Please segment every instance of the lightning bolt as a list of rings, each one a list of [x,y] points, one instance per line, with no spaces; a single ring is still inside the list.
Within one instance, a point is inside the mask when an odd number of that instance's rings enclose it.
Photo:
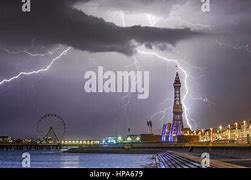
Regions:
[[[53,64],[63,56],[67,54],[70,51],[71,47],[69,47],[67,48],[60,53],[59,55],[52,59],[52,61],[44,68],[37,70],[36,70],[29,72],[20,72],[19,74],[8,79],[3,79],[1,82],[0,80],[0,85],[2,85],[2,84],[10,82],[19,78],[23,76],[27,76],[31,75],[36,74],[47,71]]]
[[[120,15],[121,13],[121,18],[123,27],[127,26],[126,25],[125,20],[125,16],[123,12],[121,10]]]
[[[218,46],[219,44],[220,47],[224,47],[223,46],[231,48],[235,50],[244,50],[250,54],[251,54],[251,49],[249,49],[249,45],[248,44],[244,45],[237,46],[229,44],[224,42],[220,42],[219,40],[215,40]]]
[[[150,26],[154,27],[155,25],[159,20],[160,19],[150,14],[145,14],[146,17],[150,25]]]
[[[126,95],[121,98],[122,104],[125,113],[127,110],[128,106],[130,103],[132,96],[132,92],[128,91],[130,92],[126,93]],[[136,57],[134,55],[133,58],[134,59],[133,63],[126,66],[126,68],[128,71],[130,67],[136,68],[135,69],[137,72],[139,68],[138,65],[138,61]]]
[[[132,92],[129,91],[129,92],[124,95],[121,99],[122,105],[122,109],[124,110],[125,114],[131,101],[132,96]],[[138,64],[137,59],[134,55],[133,58],[133,63],[126,66],[126,68],[128,71],[130,67],[132,67],[136,69],[134,70],[138,70]],[[122,10],[121,12],[120,10],[119,14],[121,15],[121,19],[123,27],[127,26],[126,25],[125,20],[125,16]]]
[[[113,22],[114,20],[114,19],[118,14],[121,18],[122,26],[125,27],[126,25],[125,20],[125,16],[123,11],[117,11],[113,14],[112,19]]]
[[[191,27],[195,27],[193,28],[197,29],[195,28],[200,29],[206,29],[210,30],[211,28],[211,26],[206,24],[196,23],[193,22],[182,18],[177,12],[179,12],[179,10],[175,8],[174,7],[173,11],[170,12],[169,17],[167,20],[169,19],[172,20],[173,18],[174,22],[177,22],[178,21],[180,25],[187,25]]]
[[[179,69],[184,75],[184,80],[185,93],[182,99],[182,103],[184,107],[184,113],[187,124],[189,127],[190,128],[192,129],[192,127],[190,123],[190,120],[187,106],[185,102],[185,101],[187,97],[189,92],[188,83],[188,75],[187,71],[183,68],[177,60],[173,59],[169,59],[158,54],[154,52],[150,52],[144,51],[137,49],[137,51],[139,54],[148,55],[154,56],[167,62],[171,62],[176,64]]]
[[[184,107],[184,113],[187,124],[191,130],[192,128],[190,121],[192,121],[191,120],[195,122],[191,117],[190,112],[189,114],[189,109],[186,104],[185,101],[189,93],[188,84],[188,74],[186,70],[181,66],[180,61],[178,61],[173,59],[169,59],[158,54],[154,52],[150,52],[142,51],[138,49],[138,53],[140,53],[146,55],[153,55],[159,58],[168,62],[172,62],[176,64],[178,68],[182,71],[185,77],[185,93],[182,99],[182,103]],[[193,26],[198,26],[201,28],[205,28],[209,29],[210,27],[209,25],[197,24],[193,23],[189,21],[184,20],[180,17],[176,16],[172,16],[177,18],[180,22],[182,21]],[[159,19],[153,16],[149,15],[145,15],[148,20],[149,24],[154,27],[155,25],[159,20]],[[163,114],[162,115],[160,119],[163,119],[166,115],[168,110],[171,109],[172,109],[172,107],[168,107],[163,110],[159,111],[152,115],[151,119],[155,116],[159,114]],[[193,98],[190,94],[191,99],[196,100],[200,100],[204,102],[206,102],[209,100],[206,98]],[[166,100],[174,102],[173,101],[173,99],[169,98],[168,98],[163,102],[160,104],[165,104]],[[197,67],[199,70],[201,70],[201,68]],[[187,64],[189,63],[185,62],[183,62]],[[193,68],[195,67],[193,66],[192,66]]]
[[[176,16],[174,17],[177,18],[181,25],[182,24],[187,24],[194,27],[198,27],[198,29],[209,29],[210,31],[211,27],[210,25],[209,25],[197,23],[194,23],[190,21],[180,18],[182,17]]]
[[[45,54],[38,54],[34,53],[34,54],[30,52],[26,51],[28,50],[18,51],[11,51],[7,49],[4,49],[5,52],[9,54],[26,54],[34,57],[41,56],[45,56]]]
[[[188,81],[188,73],[180,63],[180,61],[173,59],[169,59],[158,54],[154,52],[150,52],[139,50],[137,47],[137,52],[140,54],[147,55],[151,55],[163,60],[167,62],[171,62],[176,64],[181,72],[184,74],[185,86],[185,94],[183,95],[182,102],[184,109],[184,115],[188,126],[192,129],[191,122],[191,121],[195,121],[191,118],[190,112],[189,114],[189,109],[185,102],[189,94]],[[130,92],[121,98],[123,99],[121,99],[123,103],[124,111],[126,111],[129,104],[130,104],[131,96],[132,95]],[[154,27],[155,25],[159,20],[159,19],[149,14],[145,14],[145,16],[149,22],[150,26]],[[168,110],[173,108],[170,106],[158,112],[154,113],[151,117],[151,119],[159,115],[161,115],[161,119],[163,119],[166,115]],[[136,70],[138,70],[137,61],[137,59],[134,55],[134,62],[126,67],[135,67]],[[208,100],[206,97],[194,98],[190,96],[192,100],[199,100],[204,102],[208,102]],[[187,21],[190,25],[203,27],[204,28],[210,28],[207,25],[195,24]],[[122,21],[123,26],[125,27],[125,17],[123,12],[121,11],[120,13]],[[174,99],[168,98],[164,101],[173,101],[173,100]],[[160,104],[164,104],[164,102],[163,103]]]
[[[162,106],[162,110],[159,111],[154,113],[150,118],[150,120],[155,120],[153,119],[157,118],[161,121],[166,120],[166,116],[168,111],[171,110],[172,110],[173,106],[168,106],[170,107],[165,106],[168,104],[168,101],[172,104],[174,100],[175,99],[169,98],[165,98],[167,99],[163,99],[165,100],[159,104],[160,106],[161,108]]]
[[[3,49],[6,53],[15,55],[20,54],[24,54],[34,57],[40,57],[38,56],[43,57],[47,55],[47,54],[52,55],[62,47],[60,46],[59,46],[54,49],[46,51],[48,52],[44,54],[40,53],[34,53],[30,52],[25,49],[20,51],[11,51],[8,49]]]
[[[154,113],[151,117],[150,120],[153,120],[158,117],[159,120],[163,121],[165,119],[166,121],[166,116],[168,111],[172,110],[173,106],[171,106],[167,107],[166,104],[168,103],[163,103],[167,101],[167,99],[166,100],[161,103],[160,102],[161,107],[165,106],[164,107],[163,109],[159,111]],[[169,98],[171,99],[168,99],[169,100],[170,100],[172,104],[173,100],[174,99]]]

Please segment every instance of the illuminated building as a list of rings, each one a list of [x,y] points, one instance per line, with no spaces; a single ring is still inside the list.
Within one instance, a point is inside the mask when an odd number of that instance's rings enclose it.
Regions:
[[[141,135],[134,134],[136,135],[128,135],[127,138],[127,142],[141,142]]]
[[[115,137],[106,137],[102,140],[102,144],[116,144],[117,142],[117,138]]]
[[[168,140],[168,138],[170,131],[171,127],[171,123],[166,123],[168,124],[164,124],[162,130],[161,137],[161,141],[164,142]]]
[[[12,142],[12,138],[9,136],[0,136],[0,142]]]
[[[161,136],[160,135],[148,134],[132,134],[125,136],[111,137],[107,137],[103,138],[102,143],[103,144],[119,144],[134,143],[151,142],[160,142],[161,138]]]
[[[197,130],[196,133],[197,134],[200,136],[199,141],[202,142],[206,142],[226,144],[232,143],[243,144],[250,143],[250,139],[251,140],[249,137],[251,133],[251,121],[244,121],[242,122],[236,122],[232,124],[229,124],[226,126],[225,127],[220,125],[220,126],[216,128],[212,128],[204,130]]]

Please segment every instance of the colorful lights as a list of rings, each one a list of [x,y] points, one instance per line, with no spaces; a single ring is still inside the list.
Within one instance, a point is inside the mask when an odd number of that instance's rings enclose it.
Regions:
[[[236,122],[232,124],[229,124],[225,127],[221,125],[217,128],[212,128],[204,130],[205,129],[199,130],[197,130],[197,135],[200,135],[202,136],[200,141],[209,141],[215,143],[231,143],[229,142],[236,143],[247,143],[248,141],[247,137],[251,132],[251,121],[244,121],[240,122]],[[200,134],[199,134],[200,130],[202,133]],[[203,131],[204,132],[206,133],[203,134]],[[206,134],[209,133],[211,134]]]
[[[164,124],[162,130],[161,136],[161,140],[162,142],[166,141],[166,139],[167,133],[166,135],[167,130],[167,126],[168,125]]]
[[[116,144],[117,143],[116,138],[117,137],[106,137],[102,140],[102,144]]]

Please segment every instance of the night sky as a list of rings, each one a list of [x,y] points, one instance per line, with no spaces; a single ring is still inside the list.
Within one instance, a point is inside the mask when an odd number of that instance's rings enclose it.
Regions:
[[[173,88],[172,84],[174,80],[177,62],[179,64],[182,87],[182,97],[187,92],[183,105],[187,107],[187,119],[183,115],[185,126],[191,123],[192,129],[216,127],[244,120],[251,120],[251,35],[251,2],[244,0],[210,0],[210,12],[201,12],[201,0],[94,0],[31,0],[31,12],[25,13],[21,11],[22,0],[0,0],[0,135],[6,135],[23,138],[36,136],[36,125],[41,116],[47,113],[55,113],[63,117],[66,124],[66,138],[100,138],[106,136],[123,135],[127,133],[127,129],[131,128],[131,133],[147,133],[146,121],[152,120],[154,133],[160,133],[163,123],[172,121]],[[150,95],[148,99],[137,99],[137,93],[95,93],[89,94],[84,91],[84,74],[88,71],[97,71],[98,66],[103,66],[105,70],[121,71],[126,70],[150,71]],[[56,57],[69,47],[72,47],[46,71],[28,75],[23,75],[9,82],[2,81],[16,76],[21,72],[30,72],[47,67],[52,61]],[[159,57],[163,57],[173,61],[167,61]],[[183,70],[187,73],[187,80]]]

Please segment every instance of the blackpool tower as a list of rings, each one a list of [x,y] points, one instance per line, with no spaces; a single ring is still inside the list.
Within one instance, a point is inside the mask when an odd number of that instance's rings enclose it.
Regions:
[[[183,120],[182,115],[183,111],[181,101],[181,94],[180,92],[181,84],[178,72],[177,70],[175,78],[173,85],[174,89],[174,96],[173,113],[173,119],[170,132],[169,133],[169,141],[176,141],[178,135],[181,135],[183,127]]]

